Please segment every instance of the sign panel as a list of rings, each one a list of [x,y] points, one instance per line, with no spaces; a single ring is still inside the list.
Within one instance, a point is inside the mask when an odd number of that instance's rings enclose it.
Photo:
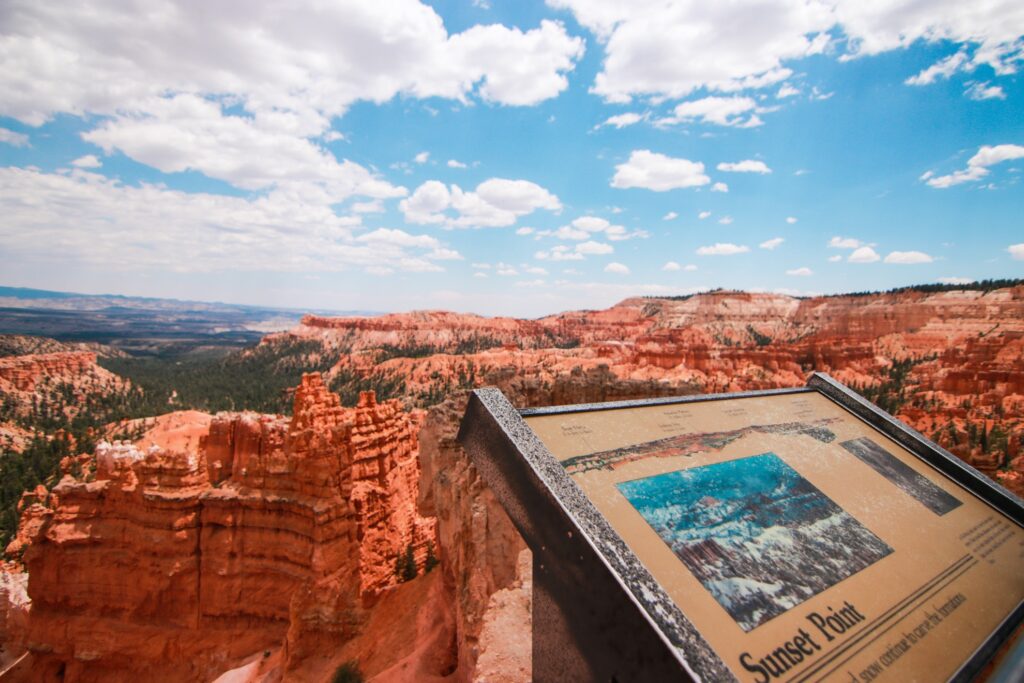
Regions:
[[[816,391],[613,409],[525,415],[523,419],[739,681],[759,683],[826,681],[856,682],[949,680],[1024,601],[1024,531],[1017,523],[844,408]]]

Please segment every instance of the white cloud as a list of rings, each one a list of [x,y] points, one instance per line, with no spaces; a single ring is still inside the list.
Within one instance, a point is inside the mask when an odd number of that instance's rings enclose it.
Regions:
[[[382,102],[400,94],[421,98],[434,97],[465,100],[473,93],[485,100],[508,105],[530,105],[555,96],[567,87],[566,74],[583,53],[584,40],[569,36],[561,23],[546,21],[527,31],[496,24],[475,26],[450,36],[437,12],[417,0],[398,0],[385,5],[346,0],[325,4],[309,1],[249,3],[243,13],[231,5],[213,4],[197,14],[194,8],[172,4],[140,6],[108,2],[61,8],[45,3],[28,3],[6,13],[0,45],[6,67],[0,77],[0,112],[36,126],[57,112],[105,114],[141,110],[140,103],[168,92],[213,95],[235,94],[251,109],[316,111],[327,117],[339,115],[355,100]],[[123,39],[130,26],[131,40]]]
[[[521,268],[525,273],[536,275],[547,275],[548,271],[542,267],[536,266],[531,266],[527,264],[522,264]]]
[[[464,169],[468,166],[464,163],[454,159],[449,159],[446,164],[449,168],[460,169]]]
[[[447,186],[436,180],[427,181],[418,187],[410,197],[401,201],[399,206],[407,222],[415,224],[441,224],[447,227],[503,227],[512,225],[520,217],[539,209],[545,209],[556,212],[561,211],[561,204],[557,197],[544,188],[530,181],[493,178],[479,184],[473,192],[466,192],[456,185]],[[458,215],[453,216],[444,212],[451,210]]]
[[[960,277],[941,277],[937,279],[941,284],[960,285],[964,285],[972,283],[974,281],[972,278]]]
[[[920,177],[931,187],[943,189],[966,182],[980,180],[990,174],[989,167],[1005,161],[1024,157],[1024,146],[1012,144],[1002,144],[993,146],[986,145],[979,148],[978,152],[968,160],[967,168],[944,176],[936,176],[930,170]]]
[[[749,247],[742,245],[738,245],[730,243],[717,243],[710,246],[701,246],[696,251],[697,254],[702,256],[717,255],[732,255],[749,252]]]
[[[759,2],[664,2],[657,0],[547,0],[551,6],[570,9],[580,23],[593,31],[604,45],[605,60],[591,90],[611,102],[626,102],[636,97],[681,98],[699,89],[726,92],[779,84],[793,73],[783,66],[814,54],[838,55],[845,60],[905,48],[919,41],[956,43],[969,53],[971,68],[984,62],[1000,73],[1011,73],[1021,58],[1024,11],[1016,0],[990,0],[982,5],[954,0],[927,2],[865,2],[854,0],[763,0]],[[965,64],[939,68],[967,68]],[[940,76],[918,75],[923,80]]]
[[[1006,95],[1002,87],[998,85],[989,85],[989,83],[972,83],[964,93],[970,99],[977,101],[981,101],[989,99],[995,99],[1006,100]]]
[[[476,262],[471,264],[472,269],[488,270],[492,268],[491,264],[482,262]]]
[[[614,250],[612,246],[607,244],[594,241],[588,241],[576,245],[575,250],[577,253],[585,255],[602,255],[612,253]]]
[[[775,98],[782,99],[798,95],[800,92],[798,89],[788,84],[783,84],[778,91]]]
[[[871,263],[880,260],[879,256],[870,246],[862,246],[855,249],[849,256],[847,260],[852,263]]]
[[[828,247],[832,248],[849,249],[856,249],[865,245],[859,239],[835,236],[828,242]]]
[[[634,150],[627,162],[617,165],[611,186],[619,189],[634,188],[643,188],[660,192],[674,189],[706,185],[710,180],[704,172],[704,164],[686,159],[670,157],[647,150]]]
[[[1015,260],[1024,260],[1024,243],[1021,243],[1008,246],[1006,251],[1010,254],[1011,258]]]
[[[682,270],[682,267],[677,262],[671,261],[667,261],[662,268],[663,271],[667,271],[671,272],[678,271]]]
[[[712,215],[710,211],[701,211],[698,215],[699,220],[704,220]]]
[[[519,273],[517,269],[512,265],[500,262],[495,265],[495,271],[498,276],[517,276]]]
[[[663,216],[663,220],[668,221],[673,220],[678,217],[678,213],[674,211],[669,212]]]
[[[699,270],[697,266],[693,264],[688,264],[683,267],[684,272],[685,271],[694,271]]]
[[[794,269],[787,270],[785,275],[802,277],[809,276],[813,275],[813,271],[807,267],[802,267]]]
[[[759,247],[763,249],[769,250],[773,250],[779,246],[784,242],[784,239],[780,237],[776,237],[760,243]]]
[[[587,241],[576,244],[572,247],[565,245],[557,245],[548,250],[537,251],[533,256],[539,260],[566,261],[582,260],[589,255],[606,255],[614,252],[614,248],[609,244],[592,241]]]
[[[611,262],[604,267],[604,272],[618,274],[627,275],[630,273],[630,269],[626,265],[616,262]]]
[[[417,154],[416,154],[414,158],[414,162],[418,164],[425,164],[429,159],[430,153],[427,151],[423,151]]]
[[[769,174],[773,171],[763,162],[758,160],[744,160],[739,162],[731,163],[722,162],[717,165],[717,170],[725,172],[755,173],[762,174]]]
[[[0,252],[29,262],[42,258],[47,263],[79,263],[114,271],[226,272],[231,271],[313,272],[346,270],[432,272],[444,270],[434,261],[462,258],[430,235],[415,235],[401,230],[379,229],[358,236],[359,217],[336,215],[329,206],[309,203],[283,192],[251,198],[176,191],[154,185],[131,186],[82,169],[50,174],[26,169],[2,168],[0,176]]]
[[[30,145],[29,137],[24,134],[16,132],[6,128],[0,127],[0,143],[10,145],[16,147],[29,147]]]
[[[301,195],[308,201],[329,204],[339,202],[352,195],[382,198],[403,196],[406,190],[392,185],[358,164],[347,160],[339,161],[328,151],[303,136],[319,132],[320,121],[307,122],[297,115],[269,112],[254,116],[226,115],[219,103],[193,95],[184,94],[149,101],[146,114],[117,116],[82,134],[83,139],[100,147],[108,154],[118,150],[135,160],[166,173],[194,170],[246,190],[275,190]]]
[[[930,255],[919,251],[892,251],[885,258],[883,262],[893,264],[915,264],[930,263],[934,260]]]
[[[722,225],[729,225],[733,223],[733,218],[730,216],[724,216],[718,220],[718,223]]]
[[[86,155],[76,159],[71,162],[71,165],[79,168],[83,168],[87,169],[92,168],[98,168],[102,166],[102,164],[98,158],[94,155]]]
[[[647,114],[640,114],[632,112],[629,112],[617,115],[613,115],[594,128],[599,128],[605,126],[613,126],[618,129],[633,125],[647,119]]]
[[[749,97],[724,97],[711,96],[681,103],[674,108],[672,116],[656,120],[657,125],[664,126],[695,121],[703,123],[724,126],[750,128],[760,126],[762,122],[755,112],[759,110],[755,100]]]
[[[728,193],[729,189],[727,184],[723,182],[716,182],[711,186],[711,191],[713,192]]]
[[[517,229],[516,234],[521,236],[525,236],[533,234],[536,230],[532,227],[524,226]]]
[[[798,3],[776,0],[754,3],[669,3],[646,0],[619,3],[615,0],[548,0],[552,6],[570,8],[580,23],[594,31],[605,46],[606,58],[592,91],[610,101],[626,101],[635,96],[653,95],[674,98],[682,97],[700,87],[727,92],[743,88],[766,87],[780,83],[793,73],[781,65],[783,61],[822,51],[829,38],[824,34],[834,23],[831,11],[823,2]]]
[[[923,70],[916,75],[908,78],[904,81],[908,85],[915,85],[919,86],[932,84],[938,79],[947,79],[963,67],[968,58],[966,52],[960,51],[941,60]]]
[[[794,217],[791,216],[786,218],[786,222],[789,224],[794,224],[798,222],[798,218]]]
[[[611,241],[622,241],[637,238],[648,238],[648,233],[643,230],[628,231],[624,226],[612,224],[607,220],[599,217],[591,216],[583,216],[575,219],[568,225],[562,226],[553,231],[542,231],[537,233],[538,237],[551,236],[559,239],[580,241],[589,239],[596,234],[602,234]]]
[[[842,261],[842,256],[837,254],[832,256],[828,257],[828,262],[834,263]]]
[[[352,211],[356,213],[381,213],[385,211],[384,203],[379,199],[375,199],[367,202],[355,202],[352,206]]]
[[[477,271],[479,272],[473,272],[473,276],[479,278],[487,278],[488,276],[486,273]]]

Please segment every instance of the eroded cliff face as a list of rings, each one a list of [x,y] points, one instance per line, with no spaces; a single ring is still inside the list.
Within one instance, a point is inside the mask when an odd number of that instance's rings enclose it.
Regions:
[[[279,674],[300,668],[307,657],[321,649],[335,649],[359,634],[376,599],[395,582],[395,559],[410,546],[420,566],[435,535],[434,520],[418,515],[416,504],[419,471],[415,424],[395,401],[377,403],[372,393],[363,395],[357,407],[345,409],[316,374],[305,376],[296,393],[292,419],[246,413],[215,416],[198,450],[167,450],[154,443],[144,450],[133,444],[101,444],[94,455],[65,460],[63,480],[51,490],[26,494],[20,531],[8,552],[23,559],[31,607],[20,643],[33,657],[30,680],[131,680],[159,670],[161,680],[207,680],[247,654],[281,647]]]

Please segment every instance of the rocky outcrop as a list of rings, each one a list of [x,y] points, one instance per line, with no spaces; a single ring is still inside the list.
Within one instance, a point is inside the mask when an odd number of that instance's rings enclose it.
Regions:
[[[27,494],[21,529],[9,553],[22,554],[32,602],[24,642],[33,659],[33,680],[48,680],[62,671],[66,680],[129,680],[149,671],[160,671],[162,680],[205,680],[247,654],[283,645],[280,668],[285,672],[300,667],[312,653],[338,647],[361,632],[374,602],[395,582],[395,559],[410,547],[421,567],[435,535],[434,520],[418,515],[416,503],[419,472],[415,424],[396,402],[377,403],[372,393],[363,394],[356,408],[343,408],[315,373],[302,378],[291,419],[251,414],[217,415],[198,450],[167,450],[154,443],[144,450],[128,443],[102,444],[92,458],[65,463],[66,475],[55,488]]]

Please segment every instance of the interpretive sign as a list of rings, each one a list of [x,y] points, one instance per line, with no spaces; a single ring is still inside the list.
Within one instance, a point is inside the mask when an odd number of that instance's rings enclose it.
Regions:
[[[496,390],[480,390],[471,402],[460,438],[535,553],[535,679],[578,675],[622,681],[658,672],[676,677],[768,683],[970,680],[1021,621],[1024,610],[1024,509],[1019,501],[935,445],[823,375],[816,375],[806,389],[513,411]],[[607,641],[626,637],[641,646],[634,651],[621,642],[619,663]],[[624,635],[614,624],[631,611],[640,613]],[[559,644],[554,653],[537,641],[538,635]]]

